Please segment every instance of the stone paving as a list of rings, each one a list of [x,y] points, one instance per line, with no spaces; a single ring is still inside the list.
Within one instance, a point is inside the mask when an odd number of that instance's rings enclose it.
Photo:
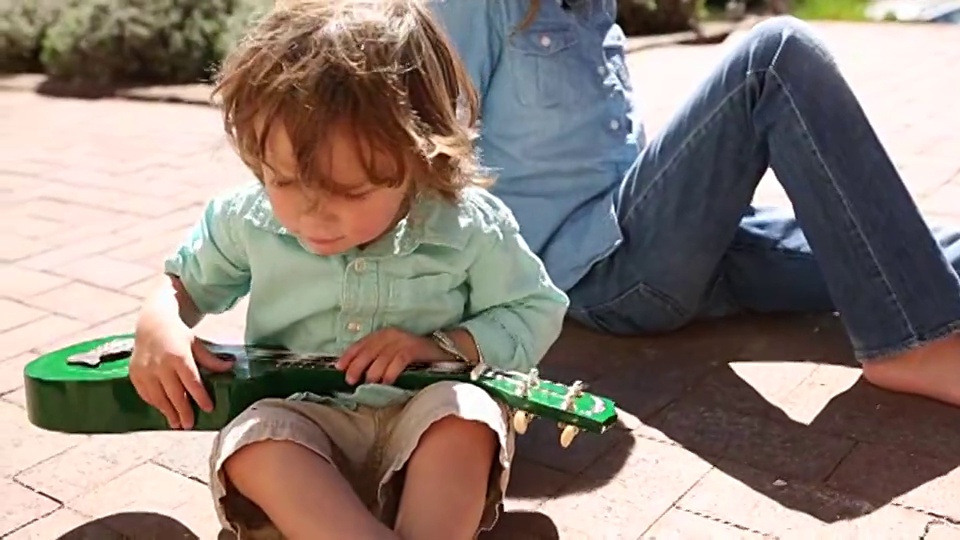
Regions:
[[[927,401],[885,393],[862,383],[836,319],[827,315],[792,318],[744,319],[695,327],[657,339],[604,339],[571,325],[545,364],[547,376],[562,380],[583,379],[620,402],[624,423],[601,437],[583,435],[567,451],[559,448],[557,427],[540,420],[520,439],[519,459],[503,521],[490,538],[960,538],[960,413]],[[161,258],[182,237],[208,196],[236,181],[242,169],[220,137],[216,111],[200,106],[132,102],[59,100],[8,91],[0,94],[0,201],[2,205],[0,311],[0,539],[217,538],[219,531],[203,484],[210,433],[154,433],[102,436],[74,436],[41,431],[26,422],[21,368],[37,354],[108,332],[128,331]],[[960,27],[819,24],[922,208],[935,222],[960,222],[960,136],[956,89],[960,87]],[[716,46],[659,48],[632,55],[634,79],[647,98],[649,127],[656,132],[726,44]],[[242,309],[204,321],[200,332],[210,338],[239,339],[243,319]],[[758,200],[785,202],[772,176],[763,183]]]

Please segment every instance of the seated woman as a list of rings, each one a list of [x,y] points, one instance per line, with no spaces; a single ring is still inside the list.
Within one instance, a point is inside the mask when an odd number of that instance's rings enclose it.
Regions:
[[[761,22],[715,66],[663,130],[648,141],[624,57],[625,36],[616,23],[616,0],[434,0],[432,4],[465,61],[482,100],[481,150],[485,165],[496,169],[499,179],[493,190],[517,215],[523,236],[544,261],[553,280],[570,295],[572,317],[602,332],[636,335],[673,330],[697,319],[735,314],[838,310],[867,380],[879,386],[960,405],[960,284],[956,271],[960,256],[957,232],[931,232],[830,53],[805,23],[786,16]],[[772,168],[793,204],[795,213],[751,206],[756,187],[767,169]]]

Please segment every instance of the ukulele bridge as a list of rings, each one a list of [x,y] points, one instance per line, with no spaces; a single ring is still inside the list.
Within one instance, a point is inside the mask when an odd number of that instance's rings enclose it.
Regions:
[[[134,342],[134,339],[119,339],[104,344],[91,350],[68,356],[65,363],[73,365],[80,365],[90,367],[98,367],[102,364],[120,360],[127,358],[132,354]]]

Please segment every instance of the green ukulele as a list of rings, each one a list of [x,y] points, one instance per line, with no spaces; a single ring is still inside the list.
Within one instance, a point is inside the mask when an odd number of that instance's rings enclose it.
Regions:
[[[133,335],[125,334],[86,341],[40,356],[26,365],[24,372],[28,418],[32,424],[48,430],[71,433],[116,433],[170,429],[162,414],[139,397],[128,377],[128,362],[133,348]],[[540,379],[536,370],[526,374],[504,371],[481,364],[473,368],[458,362],[413,364],[394,382],[397,387],[416,390],[442,380],[462,380],[478,385],[516,410],[513,425],[521,435],[536,415],[557,421],[562,429],[560,437],[561,446],[567,447],[581,430],[601,434],[618,420],[615,405],[611,400],[588,393],[580,380],[569,386]],[[351,390],[342,373],[333,366],[337,358],[293,353],[285,350],[207,343],[209,350],[220,357],[234,360],[233,370],[225,373],[201,372],[201,378],[215,405],[211,413],[204,412],[194,405],[196,430],[218,430],[254,402],[267,397],[283,398],[299,392],[325,393]]]

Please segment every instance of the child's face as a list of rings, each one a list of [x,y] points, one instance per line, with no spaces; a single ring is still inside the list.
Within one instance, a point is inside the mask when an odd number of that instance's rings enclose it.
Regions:
[[[265,168],[263,181],[277,220],[297,237],[308,250],[319,255],[334,255],[355,247],[371,243],[393,227],[402,216],[409,187],[407,183],[395,188],[374,185],[369,180],[354,138],[340,135],[332,137],[329,148],[322,154],[326,162],[324,168],[332,179],[347,190],[346,194],[334,194],[323,191],[306,192],[296,180],[296,162],[291,142],[284,129],[273,129],[266,142],[265,159],[269,166]]]

